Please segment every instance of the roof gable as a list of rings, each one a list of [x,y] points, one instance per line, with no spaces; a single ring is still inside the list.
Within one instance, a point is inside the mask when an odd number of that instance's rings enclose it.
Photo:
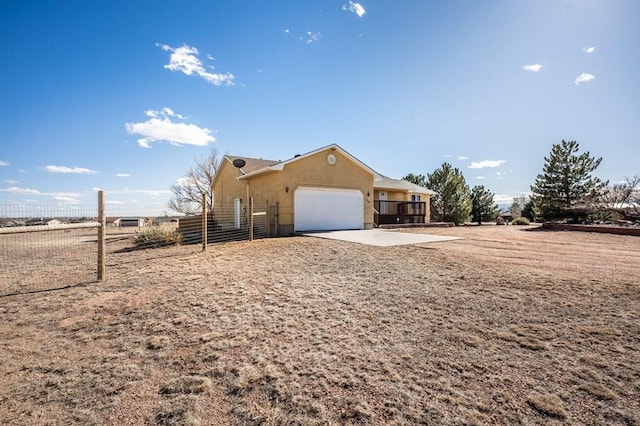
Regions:
[[[382,178],[375,181],[374,184],[374,189],[380,189],[400,191],[404,191],[412,193],[431,194],[433,195],[437,193],[427,188],[410,182],[402,179],[395,179],[384,176]]]
[[[239,169],[243,176],[244,175],[272,166],[275,164],[279,163],[279,161],[273,160],[259,159],[244,157],[235,156],[231,156],[225,155],[224,158],[228,161],[233,164],[233,160],[240,159],[245,161],[245,165]]]
[[[241,168],[238,169],[241,176],[254,172],[257,170],[263,169],[279,162],[279,161],[274,160],[257,159],[253,158],[225,155],[224,155],[217,169],[212,182],[212,186],[214,186],[223,169],[227,167],[235,167],[232,162],[237,159],[241,159],[245,161],[245,165]]]
[[[336,144],[332,144],[327,146],[326,146],[304,154],[294,156],[293,158],[270,165],[246,174],[238,178],[242,180],[265,173],[277,171],[282,171],[287,165],[304,159],[324,151],[337,151],[354,163],[374,176],[374,179],[382,178],[382,176],[365,164]]]

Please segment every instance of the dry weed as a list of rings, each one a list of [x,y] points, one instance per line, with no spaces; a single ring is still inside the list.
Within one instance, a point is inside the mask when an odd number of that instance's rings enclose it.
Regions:
[[[548,416],[563,419],[567,417],[567,415],[560,397],[554,394],[532,394],[527,398],[527,402],[536,410],[541,413]]]

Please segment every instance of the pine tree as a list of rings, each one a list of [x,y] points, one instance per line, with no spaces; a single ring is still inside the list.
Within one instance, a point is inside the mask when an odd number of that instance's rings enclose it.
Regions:
[[[469,217],[471,210],[471,201],[469,188],[462,174],[457,168],[453,168],[449,163],[445,162],[441,167],[432,173],[427,175],[426,187],[438,193],[431,197],[431,207],[432,217],[437,221],[453,222],[457,225],[464,223]]]
[[[471,213],[473,222],[477,222],[480,226],[483,221],[490,221],[496,219],[499,214],[499,209],[494,200],[494,194],[489,191],[482,185],[477,185],[472,188],[471,192],[472,208]]]
[[[420,186],[426,186],[426,180],[425,176],[421,174],[415,175],[413,173],[409,173],[409,174],[403,177],[402,179]]]
[[[554,219],[564,216],[572,207],[587,205],[597,199],[609,182],[602,182],[598,177],[592,177],[591,173],[598,167],[603,158],[591,157],[589,151],[578,155],[579,145],[576,141],[563,141],[559,144],[554,144],[549,157],[545,157],[545,164],[543,168],[543,173],[537,176],[534,186],[531,187],[534,203],[539,212],[544,219]]]

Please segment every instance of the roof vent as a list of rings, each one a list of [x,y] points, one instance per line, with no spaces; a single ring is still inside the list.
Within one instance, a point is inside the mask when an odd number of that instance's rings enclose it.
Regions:
[[[241,168],[245,166],[246,165],[246,161],[240,158],[236,158],[238,159],[234,159],[232,163],[236,168]]]
[[[296,154],[295,156],[294,154],[294,158],[297,158],[301,156],[300,154]]]

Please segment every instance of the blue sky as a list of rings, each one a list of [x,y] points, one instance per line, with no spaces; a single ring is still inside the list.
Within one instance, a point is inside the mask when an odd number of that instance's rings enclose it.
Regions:
[[[640,2],[631,0],[483,1],[243,1],[58,1],[0,0],[0,123],[0,204],[95,204],[97,187],[106,191],[107,202],[151,214],[163,214],[171,188],[196,160],[216,149],[219,153],[282,160],[335,142],[383,175],[400,178],[408,173],[430,173],[446,160],[461,170],[470,186],[484,184],[501,203],[529,190],[554,142],[577,140],[583,150],[604,158],[596,175],[613,183],[640,172]]]

